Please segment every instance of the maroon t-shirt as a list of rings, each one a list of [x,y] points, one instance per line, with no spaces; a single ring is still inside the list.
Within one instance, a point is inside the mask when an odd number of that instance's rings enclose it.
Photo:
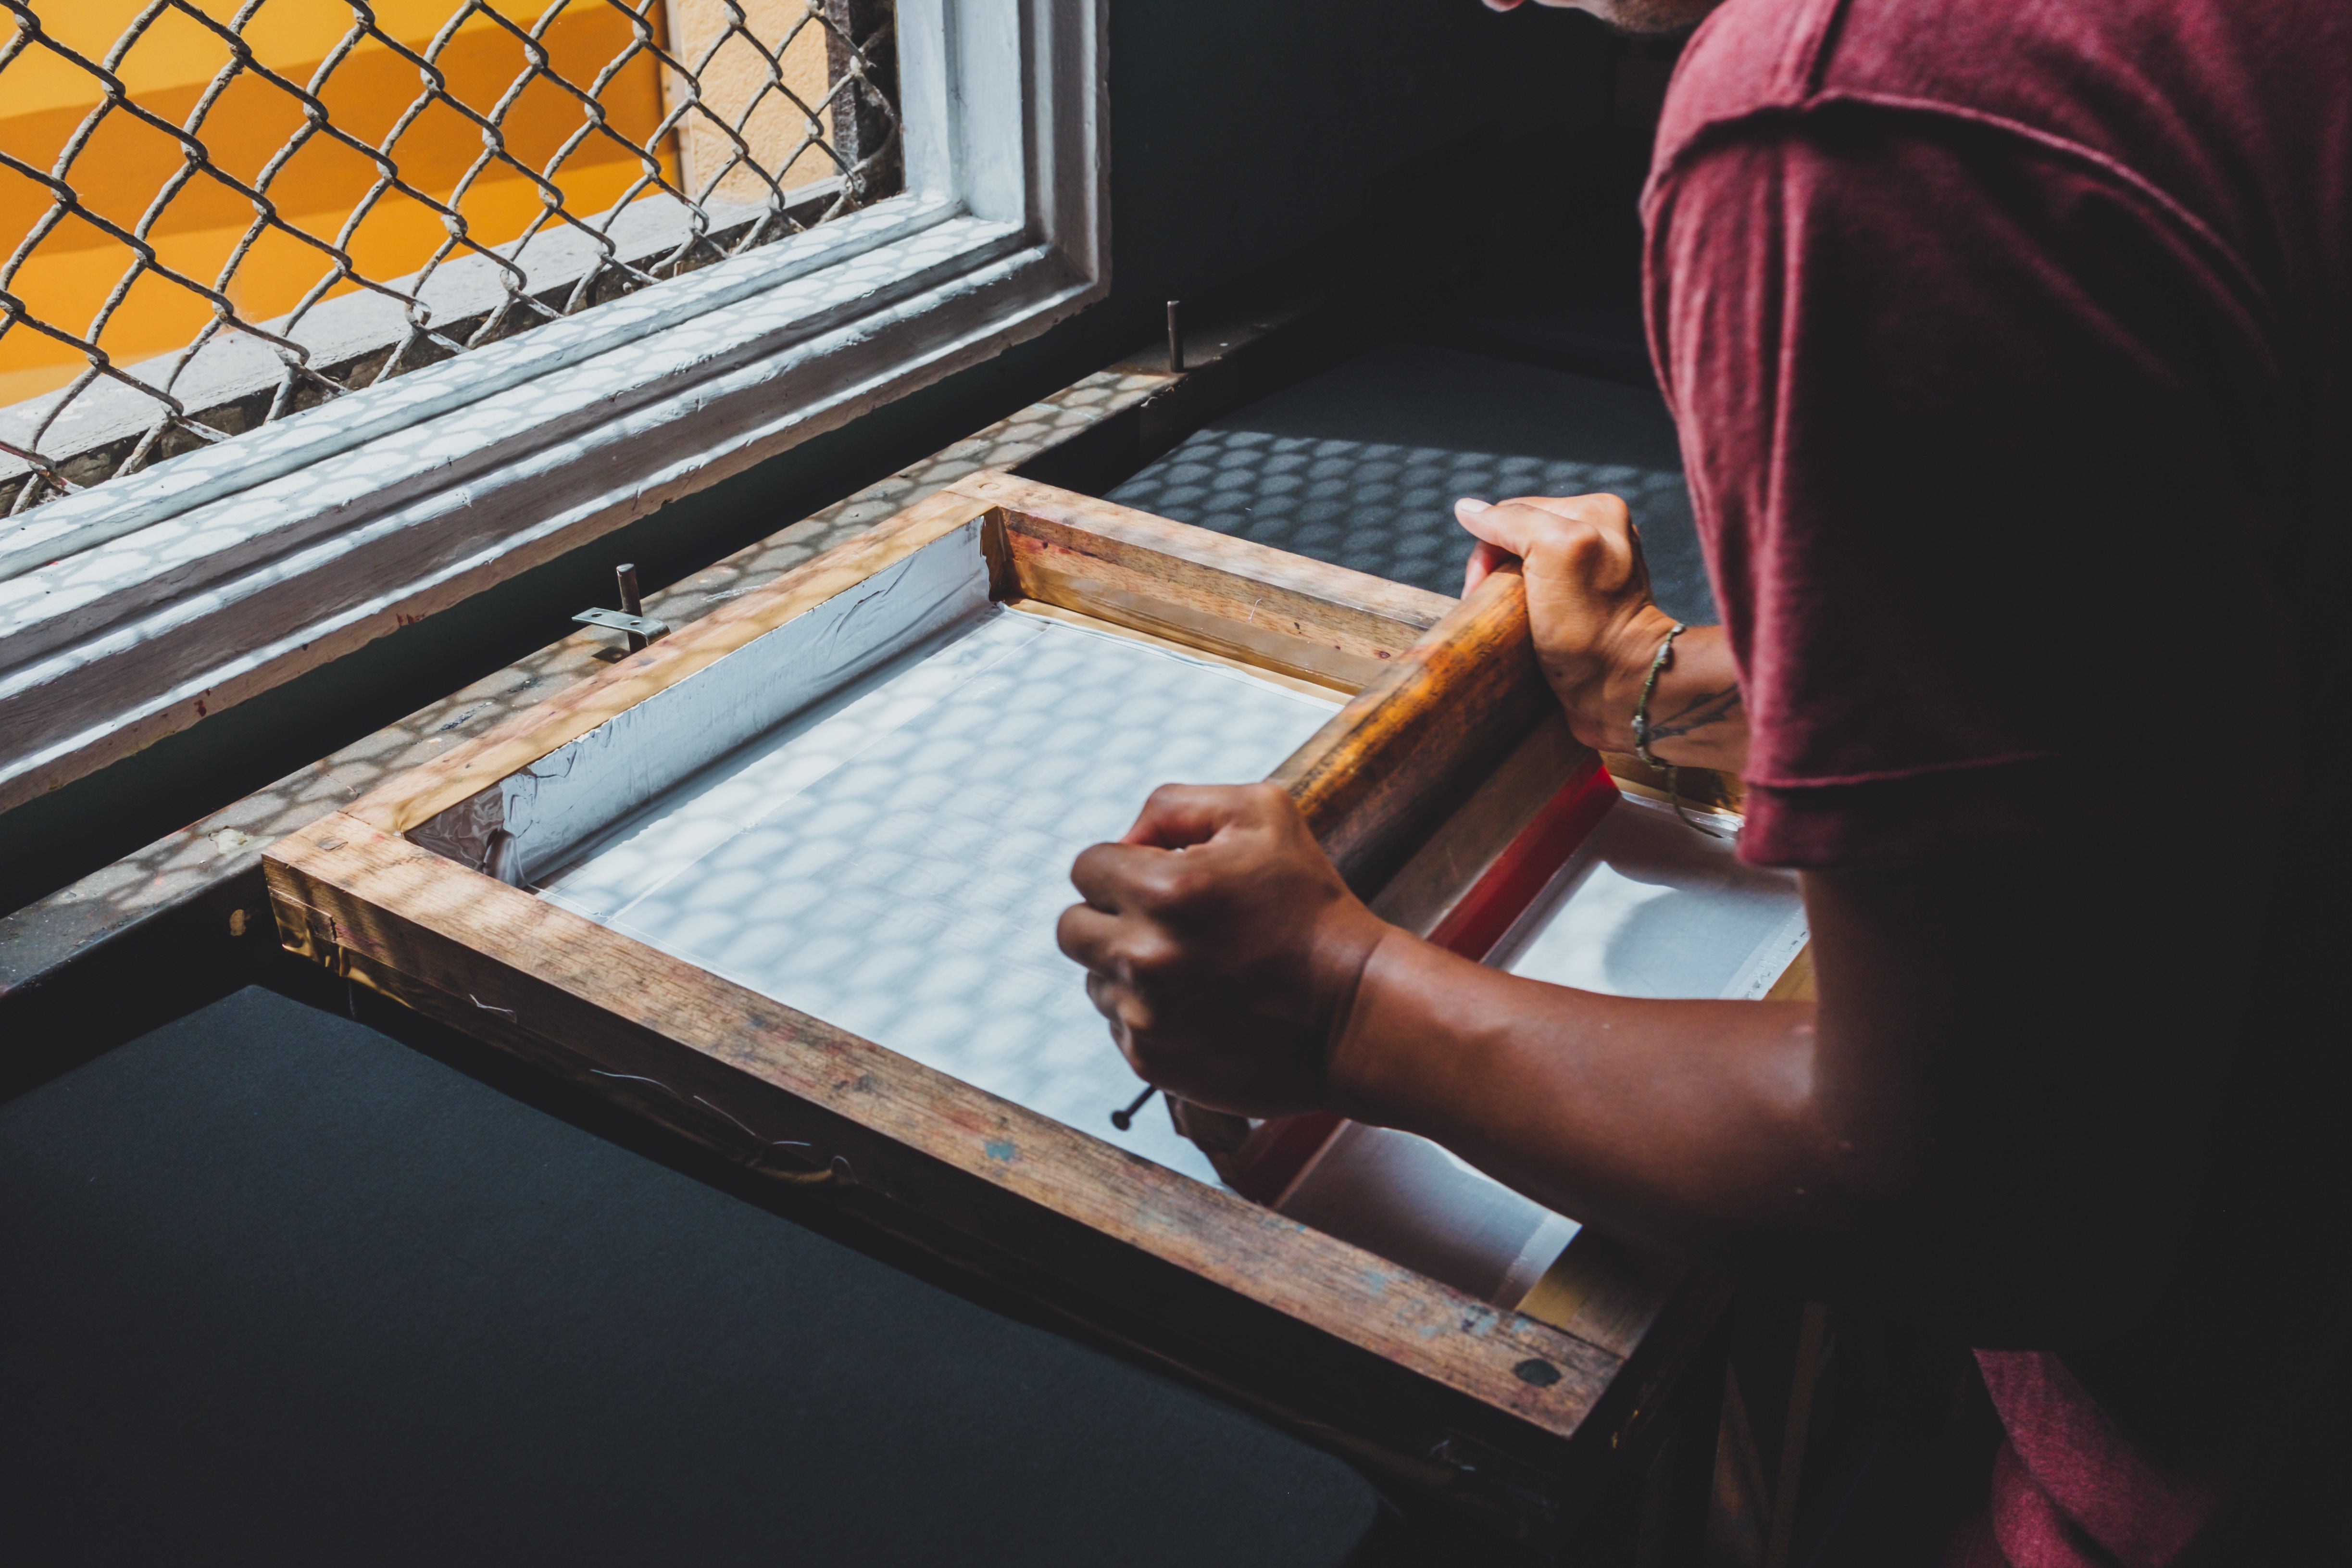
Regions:
[[[2268,613],[2284,627],[2295,556],[2352,519],[2352,5],[2326,0],[1729,0],[1691,42],[1668,96],[1646,207],[1654,355],[1682,430],[1693,497],[1739,662],[1753,735],[1747,854],[1765,863],[1825,866],[1999,843],[2058,811],[2032,763],[2145,754],[2151,718],[2181,733],[2190,698],[2223,694],[2249,742],[2271,752],[2297,699],[2244,677],[2267,649],[2239,640]],[[2079,701],[2100,638],[2127,638],[2141,658],[2134,689]],[[2197,635],[2229,606],[2230,659]]]
[[[1796,868],[1906,863],[2003,851],[2103,826],[2143,835],[2158,856],[2230,805],[2231,780],[2263,774],[2278,834],[2235,921],[2268,921],[2312,963],[2279,984],[2311,987],[2342,962],[2313,922],[2345,900],[2309,867],[2289,868],[2282,802],[2339,779],[2345,660],[2329,627],[2352,511],[2352,0],[1728,0],[1690,42],[1668,95],[1645,208],[1651,333],[1752,726],[1746,858]],[[2136,1451],[2054,1356],[2026,1350],[1985,1358],[1986,1379],[2012,1439],[1995,1471],[1992,1535],[2017,1566],[2176,1562],[2226,1490],[2210,1470],[2168,1470]],[[2137,817],[2093,821],[2085,802],[2136,775]]]

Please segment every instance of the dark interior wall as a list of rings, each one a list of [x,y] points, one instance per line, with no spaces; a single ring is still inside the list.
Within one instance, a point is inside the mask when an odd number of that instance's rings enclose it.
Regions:
[[[1154,337],[1166,299],[1208,300],[1252,284],[1307,283],[1401,255],[1457,261],[1494,226],[1487,216],[1535,168],[1573,183],[1580,161],[1606,153],[1595,138],[1609,117],[1618,43],[1582,15],[1534,9],[1497,16],[1473,0],[1115,0],[1110,6],[1113,289],[1109,300],[1029,343],[796,448],[613,534],[0,816],[0,910],[14,909],[232,801],[567,633],[573,611],[611,599],[611,563],[635,559],[648,587],[665,584],[1063,386]],[[1619,244],[1622,214],[1596,217],[1591,231]],[[1560,256],[1562,277],[1580,274],[1575,257]]]
[[[1318,239],[1346,231],[1360,245],[1428,244],[1440,252],[1475,243],[1497,176],[1528,152],[1572,158],[1585,132],[1608,120],[1618,43],[1584,15],[1528,7],[1501,16],[1471,0],[1113,0],[1115,312],[1130,331],[1147,331],[1156,301],[1230,284]]]

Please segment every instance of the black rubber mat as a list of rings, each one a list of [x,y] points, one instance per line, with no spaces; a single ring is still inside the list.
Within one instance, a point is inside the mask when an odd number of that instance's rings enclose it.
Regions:
[[[1614,492],[1624,499],[1642,531],[1658,603],[1680,619],[1706,625],[1717,619],[1695,534],[1674,426],[1655,391],[1442,347],[1397,342],[1282,391],[1205,427],[1110,492],[1109,499],[1163,516],[1446,594],[1458,594],[1469,542],[1451,515],[1454,499]]]
[[[936,1288],[505,1096],[369,1028],[260,990],[245,990],[0,1107],[0,1558],[15,1563],[1336,1563],[1372,1523],[1371,1490],[1340,1462],[1181,1387]]]

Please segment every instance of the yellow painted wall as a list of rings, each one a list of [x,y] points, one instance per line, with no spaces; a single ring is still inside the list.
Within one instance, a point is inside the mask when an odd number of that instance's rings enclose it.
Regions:
[[[69,216],[39,245],[7,286],[37,317],[83,331],[131,262],[131,251],[93,226]],[[0,147],[45,170],[100,95],[89,74],[37,45],[0,72]],[[117,111],[108,116],[66,176],[89,208],[130,229],[183,161],[176,141]],[[127,56],[119,68],[136,102],[171,122],[183,123],[229,53],[218,38],[187,17],[167,13]],[[249,201],[200,173],[173,201],[150,234],[163,262],[210,286],[254,215]],[[280,215],[299,229],[331,242],[375,174],[367,158],[318,135],[278,174],[270,191]],[[250,183],[302,122],[298,100],[247,73],[224,92],[198,132],[215,164]],[[320,92],[335,123],[371,145],[381,141],[421,89],[417,69],[380,43],[359,47]],[[212,313],[203,297],[149,275],[136,283],[98,341],[120,364],[170,353],[188,343]],[[246,32],[257,57],[305,84],[349,26],[352,10],[339,0],[275,0]],[[242,315],[257,321],[285,313],[331,267],[322,252],[282,235],[265,234],[224,289]],[[445,237],[439,216],[416,200],[389,192],[347,243],[359,270],[382,280],[415,273]],[[457,110],[437,103],[426,109],[393,151],[404,179],[445,202],[483,146],[478,129]],[[471,16],[439,58],[451,97],[488,112],[527,65],[522,47],[490,17]],[[608,5],[572,5],[546,37],[555,71],[584,89],[628,45],[630,26]],[[552,176],[575,215],[598,215],[616,202],[641,171],[636,158],[609,137],[592,134]],[[577,98],[542,80],[530,85],[504,118],[508,150],[539,170],[583,118]],[[85,363],[77,351],[16,325],[0,339],[0,405],[64,385]],[[492,245],[515,238],[541,209],[536,185],[503,164],[487,171],[457,205],[475,238]],[[46,0],[39,7],[45,30],[92,59],[102,58],[143,0]],[[613,129],[635,142],[650,136],[663,111],[659,68],[642,54],[608,82],[601,97]],[[418,52],[456,9],[454,0],[374,0],[379,26]],[[0,168],[0,245],[12,251],[50,204],[46,188]],[[499,12],[527,28],[544,0],[495,0]],[[233,16],[239,0],[196,0],[215,18]],[[675,180],[675,157],[663,148],[665,170]]]
[[[699,97],[704,107],[731,126],[737,124],[757,163],[772,173],[790,158],[777,183],[786,189],[836,175],[841,170],[823,151],[813,147],[793,156],[807,136],[824,133],[786,98],[767,89],[768,61],[738,33],[729,36],[722,0],[667,0],[673,54],[688,68],[699,65]],[[804,0],[735,0],[744,14],[746,28],[772,51],[779,40],[791,37],[779,61],[783,86],[808,106],[819,106],[830,82],[824,30],[813,22],[803,25]],[[729,166],[737,151],[724,132],[701,112],[690,112],[678,123],[685,153],[685,189],[692,198],[757,205],[769,195],[768,184],[739,161]]]

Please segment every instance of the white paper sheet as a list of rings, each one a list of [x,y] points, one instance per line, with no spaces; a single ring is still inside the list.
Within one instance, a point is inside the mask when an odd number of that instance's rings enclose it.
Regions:
[[[1433,1142],[1398,1130],[1344,1123],[1277,1205],[1281,1213],[1497,1305],[1515,1309],[1581,1227],[1510,1189]]]
[[[1152,787],[1166,781],[1238,783],[1265,777],[1328,720],[1339,704],[1216,665],[1030,615],[992,608],[782,725],[610,832],[540,889],[552,901],[960,1079],[1208,1182],[1214,1171],[1155,1103],[1121,1134],[1108,1118],[1140,1089],[1084,994],[1081,972],[1055,947],[1055,919],[1075,898],[1066,873],[1078,850],[1123,833]]]
[[[1612,994],[1657,998],[1760,998],[1782,974],[1808,938],[1800,887],[1794,873],[1741,863],[1729,838],[1706,838],[1682,823],[1670,808],[1630,795],[1617,802],[1495,950],[1487,962],[1519,975]]]

